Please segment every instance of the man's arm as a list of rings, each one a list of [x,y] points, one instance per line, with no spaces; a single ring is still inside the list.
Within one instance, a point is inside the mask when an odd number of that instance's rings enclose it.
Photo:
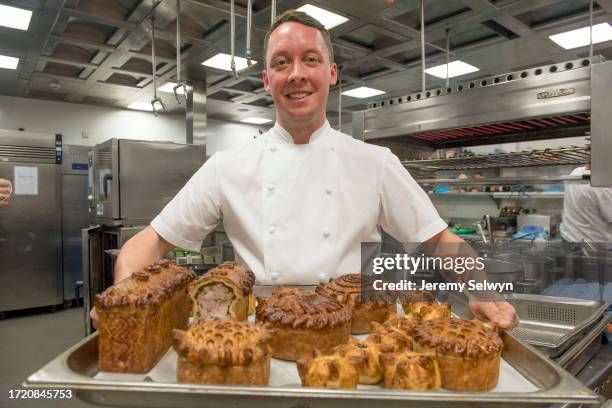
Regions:
[[[1,179],[0,180],[0,208],[3,207],[7,206],[12,192],[12,186],[9,180]]]
[[[148,226],[138,233],[124,244],[120,251],[120,254],[115,265],[115,271],[114,282],[115,284],[128,277],[134,272],[140,270],[149,265],[161,259],[162,256],[174,248],[175,246],[164,239],[150,226]]]

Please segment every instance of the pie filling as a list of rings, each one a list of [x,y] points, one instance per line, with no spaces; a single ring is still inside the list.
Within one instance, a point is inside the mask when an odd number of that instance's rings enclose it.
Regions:
[[[221,283],[211,283],[213,284],[203,286],[197,294],[196,299],[198,313],[197,320],[202,321],[208,320],[216,318],[223,319],[230,319],[229,310],[230,306],[235,299],[235,297],[232,290]]]

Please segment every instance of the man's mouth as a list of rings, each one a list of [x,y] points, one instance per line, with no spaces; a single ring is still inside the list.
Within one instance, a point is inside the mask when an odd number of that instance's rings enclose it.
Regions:
[[[298,100],[303,99],[312,94],[308,92],[293,92],[295,93],[290,93],[286,95],[288,98]]]

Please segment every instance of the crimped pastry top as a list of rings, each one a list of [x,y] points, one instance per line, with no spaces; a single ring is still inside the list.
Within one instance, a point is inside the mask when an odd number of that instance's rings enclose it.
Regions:
[[[436,298],[436,294],[432,291],[426,290],[413,290],[411,291],[405,291],[400,294],[400,299],[403,303],[426,302],[434,302]]]
[[[140,271],[134,272],[131,276],[108,288],[103,292],[95,296],[95,306],[99,309],[105,309],[117,306],[127,306],[144,307],[157,304],[167,297],[177,289],[186,285],[196,277],[196,274],[190,270],[176,265],[175,263],[168,260],[162,260],[147,267]]]
[[[215,319],[190,325],[186,330],[175,329],[173,345],[178,354],[193,363],[198,363],[204,365],[232,366],[241,365],[248,365],[252,362],[268,356],[270,352],[268,343],[271,337],[271,332],[261,324],[252,324],[247,322],[232,320],[221,320]]]
[[[434,349],[441,354],[471,357],[483,356],[501,352],[503,348],[503,343],[497,332],[497,325],[493,323],[485,323],[475,320],[467,320],[449,317],[425,321],[415,328],[414,336],[415,340],[418,344]]]
[[[210,281],[225,281],[236,286],[241,291],[243,296],[247,296],[250,294],[255,283],[255,276],[253,272],[236,263],[238,262],[229,261],[223,263],[212,269],[191,284],[192,287],[198,287]]]
[[[420,324],[422,320],[420,316],[415,314],[404,315],[394,314],[396,313],[390,315],[388,319],[383,323],[383,327],[388,330],[399,330],[407,334],[412,334],[416,327]]]
[[[347,304],[353,307],[358,304],[374,303],[379,305],[388,304],[395,301],[388,292],[374,290],[373,286],[374,278],[370,275],[356,273],[352,274],[346,274],[332,279],[328,282],[319,284],[315,290],[317,293],[334,298],[339,302],[343,304]]]
[[[351,309],[347,305],[343,305],[331,298],[299,288],[285,288],[281,287],[276,289],[272,296],[265,298],[258,298],[258,304],[256,310],[257,321],[295,328],[321,329],[341,325],[351,321]]]

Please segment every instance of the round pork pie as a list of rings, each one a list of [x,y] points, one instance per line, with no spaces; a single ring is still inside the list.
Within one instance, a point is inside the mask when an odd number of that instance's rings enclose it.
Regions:
[[[388,318],[389,314],[395,311],[395,298],[391,299],[390,294],[374,290],[373,287],[374,278],[372,276],[359,274],[346,274],[339,277],[332,279],[327,283],[319,284],[316,289],[317,293],[330,297],[338,301],[339,303],[348,305],[352,310],[351,329],[351,334],[360,334],[369,333],[370,323],[375,322],[382,323]]]
[[[181,383],[255,385],[267,385],[269,380],[271,351],[269,341],[272,334],[264,325],[232,320],[221,320],[215,319],[190,325],[186,330],[174,330],[174,339],[173,346],[178,354],[177,375],[177,381]]]
[[[347,342],[350,335],[350,329],[351,311],[349,305],[343,305],[328,297],[312,292],[297,288],[287,288],[279,287],[270,297],[257,299],[256,318],[258,322],[269,323],[274,330],[271,340],[272,356],[280,359],[294,361],[300,358],[312,356],[313,350],[317,349],[323,353],[329,352],[334,347]]]
[[[466,320],[449,317],[425,321],[418,325],[414,331],[415,350],[419,352],[434,352],[439,366],[443,388],[458,391],[490,391],[498,384],[501,354],[503,347],[503,343],[497,332],[497,325],[490,323],[485,323],[475,320]]]

